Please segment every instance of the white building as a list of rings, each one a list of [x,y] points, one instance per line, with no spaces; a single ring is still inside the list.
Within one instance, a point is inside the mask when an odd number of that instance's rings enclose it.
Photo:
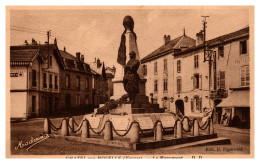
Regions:
[[[141,60],[142,66],[144,69],[144,75],[147,80],[146,85],[146,96],[149,96],[154,102],[159,104],[161,108],[165,107],[169,111],[175,111],[173,103],[174,92],[175,92],[173,75],[174,65],[173,59],[172,55],[178,52],[188,48],[194,46],[196,42],[195,40],[185,35],[185,32],[183,35],[172,40],[171,40],[169,35],[164,37],[164,45],[154,51],[142,59]]]
[[[29,45],[28,44],[20,46],[10,46],[10,90],[11,114],[11,119],[27,119],[28,117],[49,114],[55,110],[59,110],[59,94],[60,90],[59,81],[60,68],[64,67],[56,44],[52,44],[38,45],[35,41]]]
[[[198,117],[203,116],[205,108],[212,108],[215,110],[214,114],[215,122],[222,123],[224,122],[223,117],[227,118],[229,123],[234,118],[239,119],[241,124],[242,123],[248,124],[250,120],[249,91],[250,80],[249,63],[249,48],[248,44],[249,34],[249,27],[206,41],[206,43],[213,54],[210,62],[208,61],[204,62],[204,51],[203,44],[199,44],[195,46],[174,54],[174,67],[173,71],[174,83],[174,101],[175,109],[183,111],[185,115]],[[197,33],[198,39],[199,42],[200,33]]]

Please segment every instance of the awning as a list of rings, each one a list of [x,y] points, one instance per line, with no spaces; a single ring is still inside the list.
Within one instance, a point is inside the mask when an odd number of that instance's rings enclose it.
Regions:
[[[219,104],[215,107],[250,107],[249,98],[249,90],[241,90],[239,91],[233,91],[233,93],[231,94]]]

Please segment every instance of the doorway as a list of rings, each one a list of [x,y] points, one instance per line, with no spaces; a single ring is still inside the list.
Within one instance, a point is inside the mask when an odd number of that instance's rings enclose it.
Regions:
[[[53,98],[51,97],[49,97],[49,113],[51,116],[52,113],[53,108],[52,110],[53,107]]]
[[[222,102],[222,100],[216,99],[215,101],[214,99],[215,108],[215,112],[214,112],[216,117],[214,119],[213,117],[213,122],[216,123],[220,124],[221,122],[222,112],[222,108],[220,107],[215,107]]]
[[[177,114],[178,112],[182,113],[183,116],[184,114],[184,104],[183,100],[178,100],[175,102],[176,110]]]

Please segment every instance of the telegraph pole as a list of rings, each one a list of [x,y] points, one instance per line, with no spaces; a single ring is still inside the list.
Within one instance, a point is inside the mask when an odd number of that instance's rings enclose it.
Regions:
[[[204,37],[203,35],[204,42],[203,40],[204,52],[204,62],[208,61],[209,63],[209,78],[208,76],[209,80],[209,98],[208,96],[209,102],[209,108],[211,109],[210,93],[212,76],[211,68],[212,66],[212,56],[214,61],[215,59],[216,61],[216,52],[212,50],[211,51],[206,43],[206,31],[207,23],[206,19],[210,16],[200,16],[204,18],[203,23],[203,33]],[[214,62],[214,70],[216,69],[216,65]]]
[[[47,32],[47,43],[49,46],[49,39],[51,35],[51,30],[50,30],[48,31]]]

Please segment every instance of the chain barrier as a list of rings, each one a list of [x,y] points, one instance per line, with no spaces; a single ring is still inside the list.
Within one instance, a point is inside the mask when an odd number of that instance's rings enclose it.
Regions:
[[[69,123],[68,125],[69,129],[74,133],[76,133],[81,130],[81,129],[83,125],[83,120],[80,125],[79,127],[77,124],[76,124],[78,128],[76,129],[78,130],[74,130],[70,125]],[[74,119],[73,118],[73,120],[74,120]]]
[[[141,127],[139,123],[140,122],[135,121],[131,122],[130,126],[124,134],[120,134],[115,128],[113,124],[110,120],[107,120],[104,124],[103,128],[99,131],[95,131],[92,127],[89,121],[85,118],[81,123],[79,126],[73,118],[73,124],[74,123],[75,123],[77,127],[77,130],[74,130],[68,123],[68,125],[69,129],[74,133],[80,131],[83,125],[83,121],[87,121],[89,127],[93,133],[99,135],[104,131],[106,122],[110,122],[112,126],[112,130],[119,136],[122,137],[126,136],[128,134],[132,127],[133,123],[137,123],[138,124],[138,128],[142,135],[144,134],[144,131]],[[181,121],[181,125],[183,131],[184,129],[184,132],[190,132],[191,128],[194,127],[194,121],[198,119],[196,118],[195,117],[192,121],[186,116],[185,116],[181,119],[183,120],[179,120],[179,117],[177,120],[176,119],[173,127],[173,133],[175,133],[175,129],[177,125],[177,121],[180,121]],[[166,131],[166,129],[170,129],[168,128],[164,128],[161,120],[157,120],[154,124],[153,128],[147,133],[151,133],[154,132],[156,138],[157,123],[161,121],[161,125],[162,129],[164,135]],[[52,130],[57,131],[61,129],[63,120],[65,119],[68,122],[68,119],[73,117],[68,117],[70,118],[63,118],[60,125],[57,127],[55,127],[51,121],[47,118],[49,123]],[[208,128],[209,124],[209,119],[201,126],[198,124],[199,129],[201,130],[205,130]],[[183,128],[183,123],[184,119],[187,119],[189,129],[187,130]]]
[[[190,131],[190,127],[189,126],[187,131],[183,126],[184,119],[188,119],[188,123],[189,125],[189,121],[188,117],[184,116],[181,121],[181,129],[185,132],[189,132]]]
[[[73,118],[73,121],[77,127],[79,126]],[[72,118],[72,117],[71,116],[71,118]]]
[[[105,122],[103,127],[100,131],[96,132],[91,126],[88,120],[85,118],[85,119],[89,124],[89,126],[91,130],[94,134],[100,135],[100,133],[102,133],[104,131],[106,122],[110,122],[110,120],[108,120]]]
[[[209,119],[202,126],[199,125],[199,128],[200,130],[206,130],[208,127],[209,126],[209,122],[210,122]],[[205,125],[206,125],[206,126]],[[205,127],[204,126],[205,126]],[[204,128],[203,127],[204,127]]]
[[[53,131],[57,131],[61,129],[63,120],[65,119],[67,121],[64,117],[61,122],[59,127],[58,128],[54,126],[50,120],[48,118],[48,122],[50,123],[50,126]]]
[[[119,132],[115,130],[117,129],[115,129],[113,124],[111,121],[113,131],[117,134],[115,135],[121,136],[119,137],[123,137],[126,136],[129,132],[133,124],[134,123],[138,123],[135,121],[133,122],[132,121],[127,131],[123,134],[117,133]]]

